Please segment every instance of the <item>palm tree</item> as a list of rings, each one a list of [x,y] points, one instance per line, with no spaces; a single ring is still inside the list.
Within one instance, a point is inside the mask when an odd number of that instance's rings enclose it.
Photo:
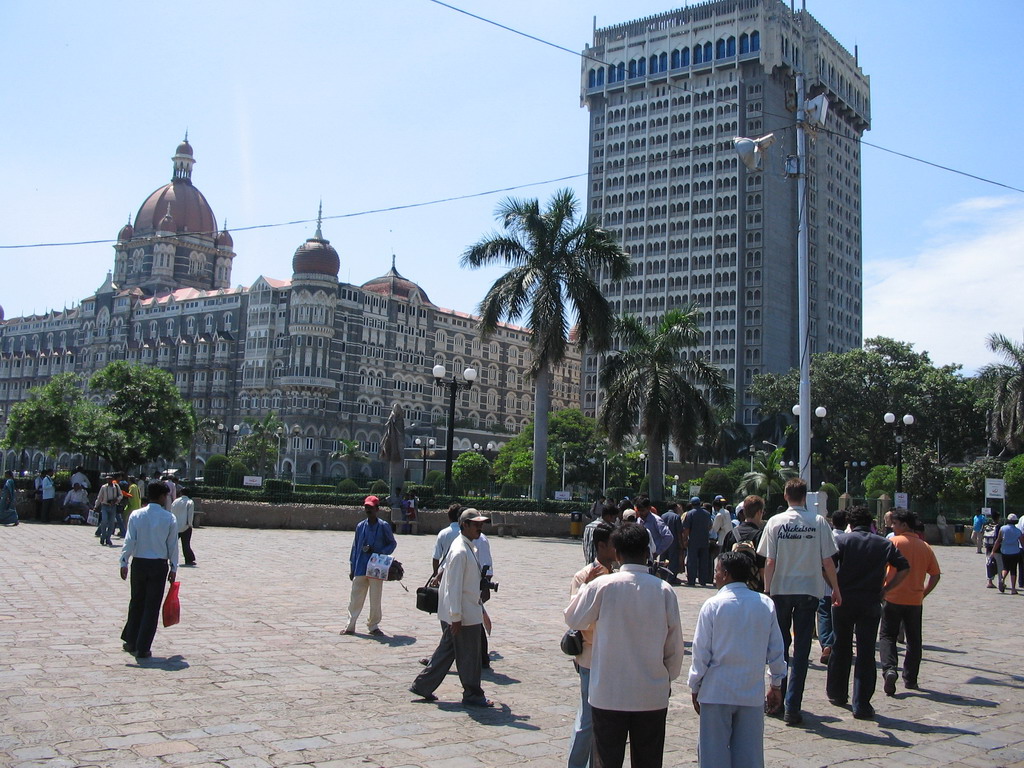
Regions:
[[[267,466],[271,458],[276,452],[278,441],[277,430],[283,428],[283,423],[276,412],[271,411],[261,419],[257,417],[246,417],[243,422],[248,425],[249,431],[237,441],[231,452],[233,456],[237,456],[256,474],[262,476],[266,474]]]
[[[685,310],[669,310],[654,327],[646,327],[637,317],[625,316],[616,323],[616,330],[624,349],[607,358],[599,379],[605,395],[599,420],[616,447],[638,427],[650,448],[650,496],[655,499],[662,499],[664,482],[664,447],[670,438],[680,449],[689,445],[716,423],[716,409],[729,402],[732,392],[725,382],[722,370],[698,356],[685,360],[683,351],[700,343],[700,335],[696,309],[692,307]]]
[[[217,420],[211,417],[206,417],[200,418],[192,409],[191,414],[194,425],[194,432],[190,443],[189,462],[188,466],[193,478],[197,474],[195,470],[197,447],[201,445],[209,446],[217,437]]]
[[[762,496],[766,501],[771,493],[781,494],[783,491],[786,480],[798,474],[795,468],[782,465],[782,458],[785,448],[779,447],[772,451],[756,451],[753,458],[753,470],[747,473],[742,478],[737,492],[744,496],[754,494]]]
[[[359,442],[355,440],[340,439],[338,442],[338,450],[330,454],[329,458],[332,460],[341,460],[348,465],[349,476],[354,478],[356,465],[368,462],[370,460],[368,454],[359,448]]]
[[[498,206],[495,214],[505,233],[492,233],[468,248],[462,256],[461,265],[473,268],[502,264],[510,269],[493,284],[479,306],[483,339],[496,332],[499,322],[525,320],[532,331],[531,346],[533,356],[530,371],[535,383],[534,446],[532,482],[534,497],[541,501],[546,495],[548,420],[552,369],[563,361],[570,342],[601,352],[609,347],[614,315],[595,278],[618,280],[628,275],[629,259],[609,232],[600,228],[595,220],[577,216],[579,205],[571,189],[557,192],[542,212],[538,200],[507,199]]]
[[[1001,334],[994,333],[987,336],[987,345],[991,351],[1002,356],[1006,362],[989,364],[980,370],[981,377],[990,379],[994,386],[992,411],[990,418],[991,438],[1003,446],[1002,454],[1017,454],[1024,446],[1024,346]]]

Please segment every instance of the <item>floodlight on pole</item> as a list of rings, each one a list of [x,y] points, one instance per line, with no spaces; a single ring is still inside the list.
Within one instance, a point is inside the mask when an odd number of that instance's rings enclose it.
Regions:
[[[767,147],[771,145],[775,139],[774,134],[770,134],[754,139],[743,137],[737,137],[733,139],[735,149],[741,161],[751,171],[761,170],[763,166],[762,158]]]

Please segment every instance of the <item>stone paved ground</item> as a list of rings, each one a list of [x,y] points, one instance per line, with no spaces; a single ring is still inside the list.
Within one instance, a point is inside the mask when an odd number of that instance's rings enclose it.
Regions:
[[[441,687],[439,704],[415,703],[406,689],[439,638],[435,619],[414,610],[414,597],[393,583],[385,587],[383,639],[339,636],[349,588],[346,559],[352,533],[202,528],[193,537],[200,566],[182,572],[183,623],[158,632],[153,659],[139,663],[120,650],[119,633],[129,590],[117,575],[117,550],[101,548],[87,528],[27,524],[0,530],[0,766],[226,766],[230,768],[299,765],[327,768],[527,766],[561,766],[577,695],[571,662],[557,650],[568,579],[582,565],[579,544],[568,540],[492,539],[501,589],[493,602],[495,671],[485,677],[485,691],[501,704],[495,711],[467,711],[458,704],[460,691],[454,675]],[[796,768],[823,766],[1024,766],[1024,674],[1018,645],[1024,599],[984,589],[982,558],[968,548],[938,550],[946,576],[926,607],[926,660],[921,673],[922,690],[877,697],[878,722],[864,723],[826,703],[823,667],[814,663],[809,674],[805,727],[788,728],[773,718],[765,726],[768,765]],[[696,765],[696,717],[681,685],[670,708],[666,766]],[[433,536],[400,537],[398,551],[410,590],[427,578]],[[708,590],[679,588],[677,592],[687,638]]]

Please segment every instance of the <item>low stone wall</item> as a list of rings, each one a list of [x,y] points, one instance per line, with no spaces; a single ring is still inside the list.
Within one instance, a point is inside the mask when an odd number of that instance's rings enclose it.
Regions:
[[[214,500],[196,499],[199,525],[206,526],[261,528],[278,528],[308,530],[354,530],[357,523],[365,517],[362,507],[354,507]],[[568,536],[570,520],[567,514],[531,512],[484,512],[493,522],[484,529],[488,535],[507,534],[546,537]],[[418,510],[418,534],[435,534],[449,524],[446,510]],[[400,515],[396,509],[393,518],[390,509],[382,508],[380,517],[400,523]]]

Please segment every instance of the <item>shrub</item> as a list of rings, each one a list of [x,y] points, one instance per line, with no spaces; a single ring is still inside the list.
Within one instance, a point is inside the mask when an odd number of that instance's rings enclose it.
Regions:
[[[339,482],[337,486],[337,492],[344,494],[349,494],[358,493],[360,490],[359,485],[351,478],[345,478]]]
[[[411,483],[407,483],[402,490],[406,493],[410,493],[422,502],[427,501],[433,501],[435,494],[435,489],[431,486]]]
[[[230,461],[228,473],[228,481],[227,483],[230,487],[239,488],[243,487],[243,480],[245,475],[249,474],[248,470],[244,463],[239,460],[235,459]]]
[[[729,472],[725,470],[717,468],[712,468],[706,472],[702,481],[700,494],[702,498],[707,497],[712,498],[717,495],[721,495],[727,499],[731,499],[734,495],[736,490],[736,485],[733,484],[733,479]]]
[[[378,479],[372,483],[369,490],[371,494],[382,496],[388,496],[391,490],[388,482],[382,479]]]
[[[215,454],[210,456],[206,463],[204,473],[204,482],[209,485],[216,486],[223,486],[227,484],[231,463],[227,456],[220,454]]]
[[[437,470],[432,470],[427,474],[426,483],[437,490],[443,490],[445,477],[444,472]]]
[[[269,479],[264,482],[264,489],[269,492],[279,493],[284,491],[291,492],[292,487],[290,481],[278,479]]]

